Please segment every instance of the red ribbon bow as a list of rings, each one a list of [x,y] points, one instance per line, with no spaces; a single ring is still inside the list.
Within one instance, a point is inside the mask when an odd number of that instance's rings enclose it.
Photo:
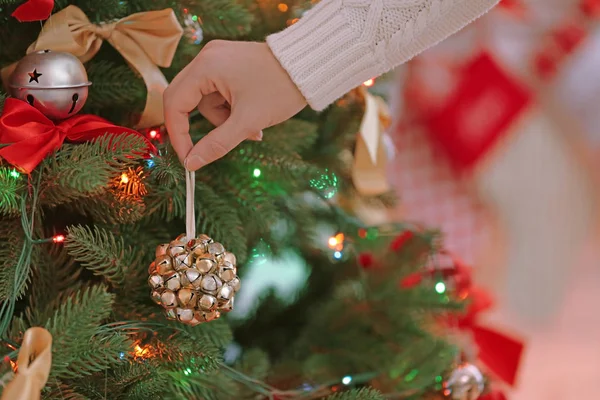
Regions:
[[[106,134],[118,135],[123,134],[133,134],[144,138],[147,143],[147,154],[156,152],[154,145],[146,138],[137,131],[127,128],[117,126],[99,117],[92,115],[77,115],[59,123],[55,124],[38,110],[27,103],[16,99],[10,98],[5,101],[4,110],[0,118],[0,144],[10,144],[0,149],[0,157],[23,172],[31,173],[47,155],[60,148],[65,140],[75,143],[79,143],[92,140]]]
[[[20,22],[26,22],[39,21],[48,19],[51,14],[52,10],[54,6],[54,0],[29,0],[21,5],[13,12],[12,16],[16,18]]]
[[[488,327],[482,325],[478,322],[478,318],[481,313],[491,308],[493,304],[493,300],[489,294],[483,290],[475,288],[471,288],[469,296],[471,302],[465,315],[458,319],[457,323],[459,328],[470,332],[479,351],[478,356],[480,360],[492,373],[505,382],[512,386],[515,384],[519,365],[524,346],[522,342]]]

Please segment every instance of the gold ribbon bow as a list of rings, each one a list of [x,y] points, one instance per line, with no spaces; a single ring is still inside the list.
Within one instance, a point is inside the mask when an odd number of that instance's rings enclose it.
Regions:
[[[368,196],[375,196],[385,194],[391,189],[388,182],[386,169],[389,157],[386,147],[384,132],[391,124],[391,120],[388,108],[383,99],[373,96],[364,88],[359,89],[365,101],[365,111],[357,140],[354,157],[354,164],[352,170],[352,177],[354,185],[359,193]]]
[[[27,330],[24,336],[24,339],[20,349],[17,362],[18,370],[13,380],[5,388],[2,395],[2,400],[37,400],[41,399],[41,392],[46,384],[51,369],[52,359],[52,336],[46,329],[35,327]]]
[[[84,63],[93,58],[99,50],[104,40],[109,42],[142,77],[147,87],[147,98],[144,110],[136,128],[147,128],[161,125],[164,122],[162,96],[168,82],[158,67],[169,67],[183,33],[183,29],[179,23],[172,9],[137,13],[113,22],[98,24],[91,23],[83,11],[77,7],[71,5],[50,17],[46,22],[36,41],[28,48],[27,53],[48,49],[56,51],[68,52],[78,57]],[[12,70],[15,66],[9,66],[10,71],[3,71],[3,81]]]

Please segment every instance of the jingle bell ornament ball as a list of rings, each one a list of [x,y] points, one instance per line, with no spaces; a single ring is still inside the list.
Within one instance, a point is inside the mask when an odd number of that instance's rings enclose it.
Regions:
[[[44,50],[29,54],[19,61],[9,79],[8,86],[13,97],[27,102],[41,112],[50,119],[57,121],[71,117],[81,110],[88,98],[88,88],[90,84],[85,68],[78,58],[69,53]]]
[[[478,400],[485,388],[485,380],[483,375],[479,369],[475,365],[469,364],[463,364],[454,370],[451,374],[446,384],[447,388],[451,394],[450,398],[453,400]]]
[[[222,244],[215,242],[205,234],[189,240],[183,234],[168,244],[160,244],[156,250],[156,259],[150,265],[148,282],[152,290],[151,295],[154,301],[165,309],[167,318],[175,320],[193,326],[219,318],[222,312],[230,312],[233,308],[234,296],[240,288],[240,280],[237,275],[236,258],[234,254],[226,251]]]

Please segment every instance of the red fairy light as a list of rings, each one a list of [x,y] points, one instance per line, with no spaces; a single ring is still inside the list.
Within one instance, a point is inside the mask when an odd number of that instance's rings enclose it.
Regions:
[[[374,258],[372,254],[368,253],[363,253],[359,254],[358,259],[359,265],[365,269],[368,269],[374,266]]]
[[[149,136],[153,139],[155,139],[157,137],[158,133],[158,131],[154,129],[149,132]]]
[[[65,240],[65,236],[61,234],[53,237],[52,240],[55,243],[63,243]]]

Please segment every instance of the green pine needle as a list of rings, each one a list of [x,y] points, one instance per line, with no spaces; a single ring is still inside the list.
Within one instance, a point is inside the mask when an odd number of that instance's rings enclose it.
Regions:
[[[133,249],[125,246],[122,238],[116,238],[113,233],[95,226],[92,228],[80,225],[68,227],[68,235],[65,244],[69,254],[84,267],[92,272],[96,275],[104,277],[107,281],[116,286],[118,286],[122,284],[129,268],[136,267]]]
[[[100,324],[110,316],[115,295],[108,293],[105,286],[93,286],[81,290],[65,300],[45,326],[53,336],[53,367],[51,371],[51,377],[62,379],[88,375],[105,369],[120,362],[119,353],[128,351],[131,347],[131,343],[127,337],[117,333],[99,333]]]
[[[384,400],[385,398],[380,392],[374,389],[368,388],[362,388],[360,389],[355,389],[345,392],[337,393],[326,398],[326,400]]]

